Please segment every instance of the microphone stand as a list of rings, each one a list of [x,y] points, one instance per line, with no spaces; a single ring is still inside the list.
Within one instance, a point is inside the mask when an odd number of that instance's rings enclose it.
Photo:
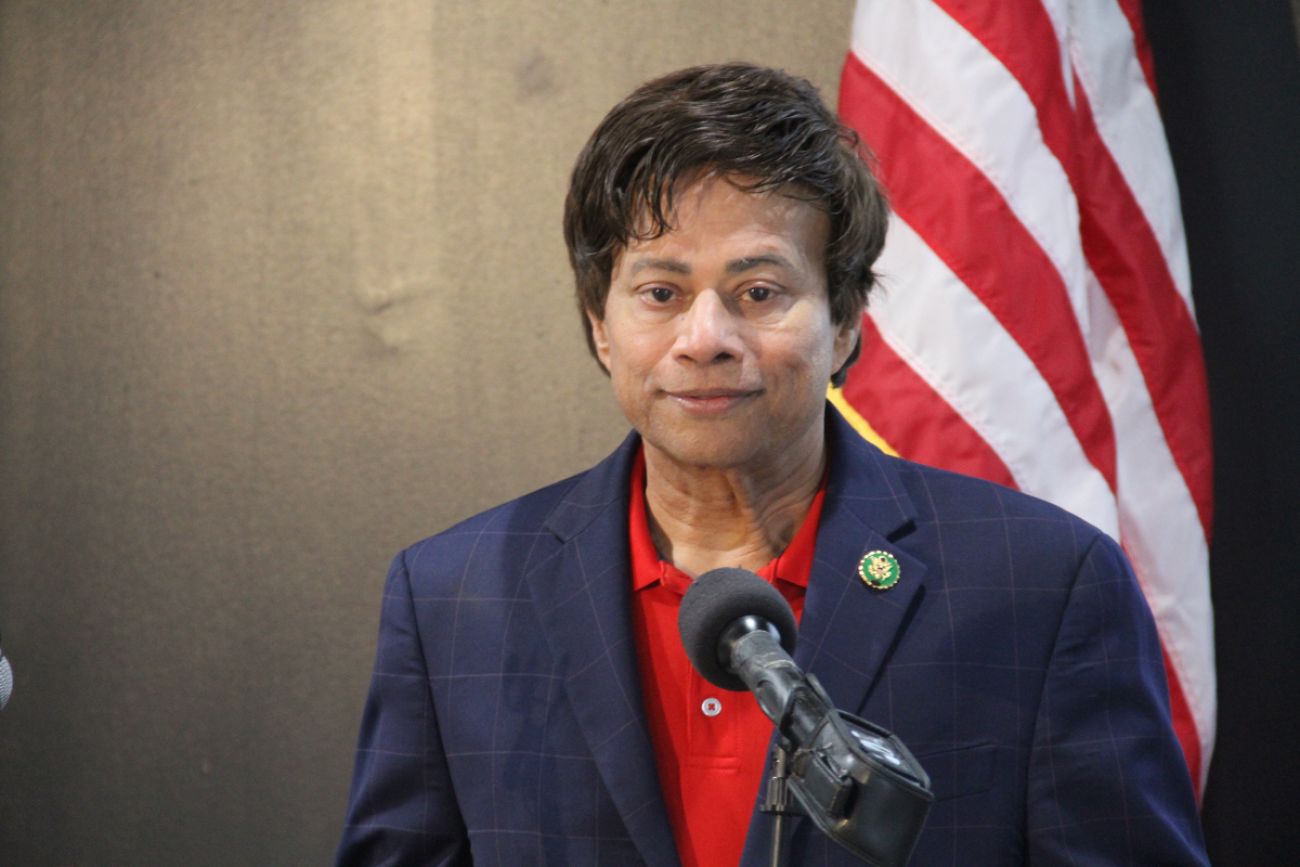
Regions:
[[[788,842],[785,831],[786,817],[802,815],[793,798],[788,785],[790,755],[786,747],[786,739],[778,734],[772,750],[771,772],[760,811],[773,816],[772,832],[770,848],[770,867],[785,867],[788,861]]]

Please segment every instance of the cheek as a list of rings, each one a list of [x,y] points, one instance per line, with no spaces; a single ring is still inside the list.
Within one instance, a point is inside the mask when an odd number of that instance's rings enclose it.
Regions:
[[[799,331],[796,337],[787,343],[783,353],[786,366],[798,373],[800,379],[817,380],[811,384],[818,388],[828,382],[837,352],[834,334],[830,327],[811,327]]]
[[[655,388],[654,359],[645,346],[633,341],[612,340],[608,350],[609,371],[615,398],[630,420],[643,416],[645,406]]]
[[[670,356],[671,341],[666,335],[650,330],[622,324],[617,328],[609,330],[607,355],[612,375],[627,381],[643,381],[653,377],[657,366]]]

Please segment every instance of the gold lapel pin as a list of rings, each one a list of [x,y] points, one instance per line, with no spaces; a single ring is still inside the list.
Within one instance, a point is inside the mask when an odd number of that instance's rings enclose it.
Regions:
[[[892,588],[899,582],[901,575],[900,565],[896,557],[888,552],[880,550],[876,550],[867,553],[862,558],[858,566],[858,572],[863,582],[868,586],[877,590],[886,590]]]

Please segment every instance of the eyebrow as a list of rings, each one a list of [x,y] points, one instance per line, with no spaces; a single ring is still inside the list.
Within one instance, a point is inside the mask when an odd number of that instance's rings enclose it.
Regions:
[[[759,266],[768,265],[793,270],[793,265],[784,257],[777,254],[762,254],[733,260],[726,265],[726,272],[730,274],[739,274]],[[692,273],[689,265],[679,260],[662,258],[647,258],[638,260],[631,265],[630,274],[635,274],[648,269],[661,270],[686,275]]]
[[[732,274],[741,273],[763,265],[769,265],[794,271],[793,265],[785,258],[776,254],[764,254],[755,256],[746,257],[729,262],[726,267],[727,273]]]
[[[651,269],[667,271],[686,275],[691,273],[690,266],[680,260],[657,258],[640,259],[633,263],[630,269],[630,274],[636,274],[644,270]]]

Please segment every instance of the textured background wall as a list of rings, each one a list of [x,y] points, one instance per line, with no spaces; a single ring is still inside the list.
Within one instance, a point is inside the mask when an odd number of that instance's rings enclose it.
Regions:
[[[327,861],[341,822],[386,561],[397,548],[490,504],[583,468],[617,443],[625,428],[581,342],[559,228],[566,174],[585,136],[616,99],[649,76],[695,62],[745,57],[806,74],[833,99],[851,17],[851,0],[673,3],[613,2],[215,2],[0,0],[0,630],[19,679],[12,705],[0,715],[0,861],[6,864],[307,864]]]

